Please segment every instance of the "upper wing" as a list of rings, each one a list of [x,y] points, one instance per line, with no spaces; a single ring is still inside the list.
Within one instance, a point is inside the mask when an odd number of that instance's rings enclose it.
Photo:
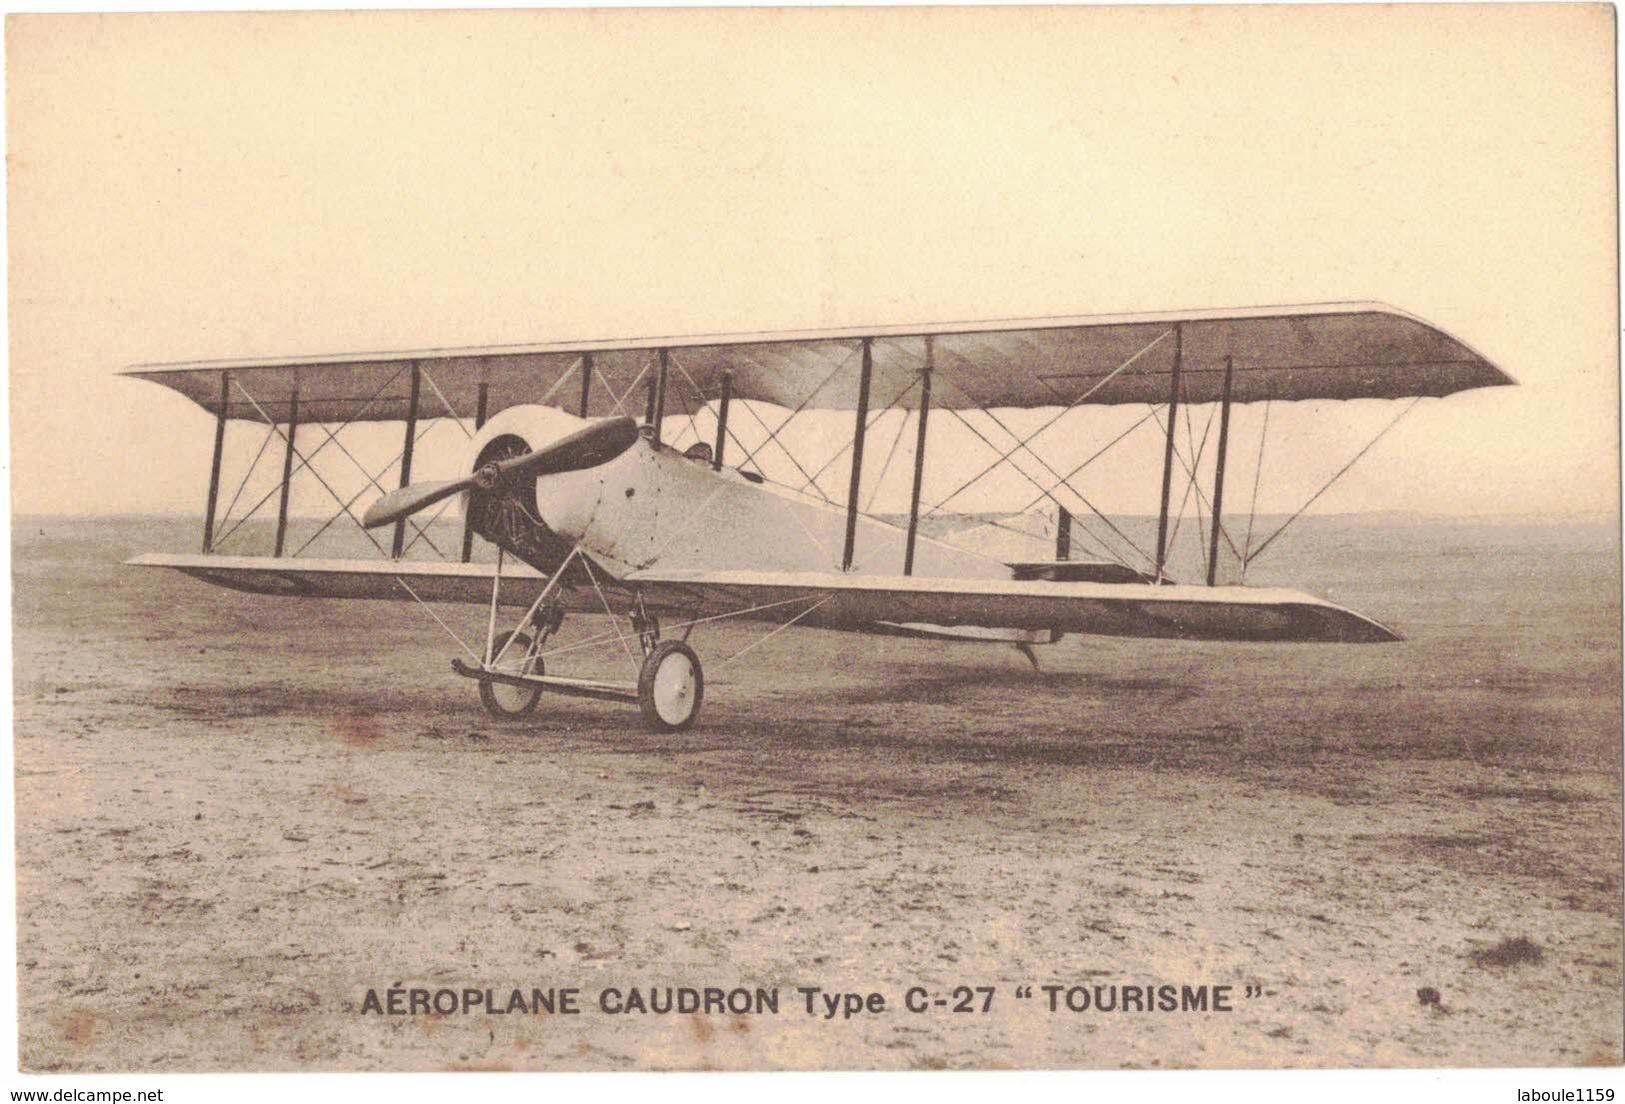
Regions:
[[[1172,639],[1359,643],[1395,640],[1396,634],[1370,619],[1314,596],[1285,589],[1016,580],[983,580],[813,573],[650,571],[633,573],[611,586],[620,596],[634,589],[655,612],[688,618],[735,615],[846,630],[884,632],[964,627]],[[490,602],[494,566],[489,564],[442,564],[378,561],[291,560],[255,557],[150,554],[130,561],[134,565],[170,567],[219,586],[279,596],[421,599],[425,601]],[[503,603],[527,605],[541,589],[540,575],[522,566],[504,574]],[[564,592],[568,608],[603,613],[602,601],[593,589]]]
[[[1234,363],[1232,401],[1376,398],[1447,395],[1459,390],[1513,383],[1512,379],[1466,345],[1422,320],[1382,304],[1320,304],[1217,311],[1100,316],[756,334],[682,336],[505,347],[141,366],[127,374],[169,386],[211,411],[253,420],[289,421],[296,391],[302,421],[403,420],[410,409],[414,364],[431,383],[422,393],[421,416],[471,417],[482,404],[487,416],[518,403],[557,402],[575,410],[585,394],[586,415],[637,414],[643,405],[640,384],[650,378],[658,352],[668,353],[671,384],[705,400],[719,395],[723,373],[732,373],[732,396],[801,409],[852,409],[857,403],[863,344],[870,343],[873,396],[907,409],[918,405],[915,384],[929,359],[936,382],[931,405],[954,408],[1041,407],[1166,401],[1177,347],[1181,353],[1182,402],[1219,402],[1227,357]]]

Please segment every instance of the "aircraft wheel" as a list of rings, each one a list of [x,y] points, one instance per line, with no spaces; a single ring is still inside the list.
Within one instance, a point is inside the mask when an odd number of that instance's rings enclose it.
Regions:
[[[701,665],[693,650],[680,641],[669,640],[658,643],[643,660],[638,683],[638,698],[643,715],[650,728],[656,731],[681,731],[690,728],[696,719],[703,699],[704,681]]]
[[[526,716],[534,711],[542,692],[541,687],[522,687],[499,683],[482,681],[479,686],[479,693],[482,704],[490,715],[499,719],[514,719]],[[512,645],[497,666],[499,671],[510,674],[544,674],[545,665],[540,656],[525,658],[531,646],[531,639],[524,634],[506,633],[495,638],[495,651],[500,653],[512,638]]]

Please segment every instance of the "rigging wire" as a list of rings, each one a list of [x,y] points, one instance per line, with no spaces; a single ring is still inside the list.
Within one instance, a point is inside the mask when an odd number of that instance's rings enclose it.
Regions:
[[[873,414],[865,423],[865,433],[874,426],[885,413],[892,409],[921,381],[917,377],[891,400]],[[850,438],[813,473],[812,479],[815,480],[852,447],[855,438]],[[799,490],[805,490],[807,486],[803,485]]]
[[[737,659],[779,633],[789,628],[822,606],[832,598],[834,594],[826,594],[797,615],[751,643],[744,648],[727,657],[713,665],[714,669],[725,665]]]
[[[1068,485],[1067,489],[1071,490],[1087,508],[1105,523],[1119,538],[1149,564],[1153,559],[1073,486]],[[981,440],[997,451],[997,447],[992,445],[991,441],[954,408],[945,408]],[[1043,485],[1033,476],[1018,465],[1012,463],[1011,468],[1035,486],[1043,490]],[[1113,551],[1108,554],[1119,563],[1127,564],[1120,552]],[[1044,491],[1043,497],[1048,498],[1058,506],[1062,505],[1051,491]],[[1051,469],[1051,475],[1057,474]]]
[[[754,461],[757,453],[770,442],[778,447],[808,482],[795,489],[802,493],[810,486],[814,493],[827,504],[833,507],[835,503],[823,490],[814,477],[810,476],[791,450],[778,438],[777,434],[754,410],[750,402],[741,402],[736,404],[746,410],[768,434],[769,440],[764,442],[755,450],[748,453],[741,462],[740,466]],[[787,418],[780,428],[789,423]],[[783,486],[790,487],[787,482]]]
[[[731,618],[743,617],[753,613],[810,600],[810,596],[802,594],[790,598],[687,620],[664,626],[664,631],[675,631],[679,629],[689,629],[698,625]],[[609,629],[562,647],[539,653],[539,657],[545,659],[594,647],[609,646],[616,631]]]
[[[464,423],[465,419],[458,415],[455,409],[435,382],[428,370],[420,365],[419,370],[420,378],[427,382],[445,407],[449,415],[463,432],[466,439],[472,439],[475,433]]]
[[[477,664],[483,664],[481,657],[455,633],[427,602],[422,599],[398,574],[394,581],[399,585],[433,617],[447,633],[470,657]]]
[[[1205,500],[1199,478],[1201,463],[1211,431],[1217,407],[1210,405],[1200,446],[1194,444],[1193,419],[1190,413],[1191,406],[1188,402],[1181,404],[1185,406],[1187,446],[1195,452],[1189,473],[1189,487],[1195,490],[1195,506],[1202,577],[1206,577],[1208,571],[1207,550],[1210,534],[1205,525],[1202,511]]]
[[[779,446],[805,476],[806,471],[778,438],[778,433],[783,431],[795,417],[808,406],[816,395],[844,369],[861,350],[861,346],[854,349],[838,362],[816,387],[811,390],[780,424],[777,431],[770,427],[752,411],[753,415],[768,433],[771,441]],[[740,358],[747,364],[766,374],[766,369],[750,358]],[[768,443],[764,442],[757,449],[747,454],[744,462],[749,462],[754,459],[757,452]]]
[[[897,432],[873,486],[869,497],[862,512],[868,515],[873,509],[874,503],[882,487],[887,472],[897,450],[908,423],[908,417],[905,409],[899,422]],[[889,405],[886,410],[890,409]]]
[[[349,505],[332,488],[310,462],[310,457],[314,456],[324,446],[319,446],[308,457],[300,452],[293,444],[291,437],[282,431],[257,402],[244,390],[244,394],[260,413],[262,417],[287,442],[287,446],[292,453],[300,458],[301,462],[299,468],[290,471],[288,480],[280,481],[272,493],[286,485],[291,485],[292,476],[300,469],[308,469],[320,485],[332,496],[334,500],[340,502],[342,512],[351,518],[381,555],[387,555],[381,546],[361,522],[349,509]],[[242,520],[238,522],[238,527],[248,519],[246,515]],[[269,494],[261,501],[260,506],[270,498]],[[233,383],[238,383],[234,378]],[[250,511],[250,517],[254,511]],[[333,434],[329,433],[330,439]]]
[[[1250,505],[1248,522],[1241,560],[1241,579],[1244,583],[1251,558],[1251,546],[1258,501],[1260,483],[1272,402],[1272,397],[1266,397],[1262,427],[1260,432],[1258,452],[1255,467],[1255,475]]]
[[[586,567],[588,576],[595,590],[606,613],[611,619],[612,628],[634,670],[638,671],[640,667],[639,663],[633,656],[631,650],[619,628],[618,622],[596,578],[596,573],[589,558],[582,556],[582,563]]]
[[[702,441],[698,430],[694,411],[690,409],[687,398],[681,389],[677,389],[676,393],[688,422],[687,430],[697,443]],[[691,376],[682,366],[678,358],[668,351],[668,364],[676,367],[699,399],[701,410],[707,405],[703,392],[694,382]],[[672,446],[675,448],[675,439]]]
[[[1195,472],[1199,470],[1201,457],[1204,453],[1212,422],[1211,411],[1199,449],[1195,444],[1192,430],[1188,435],[1191,440],[1191,447],[1195,455],[1191,466],[1187,468],[1190,476],[1181,499],[1180,505],[1167,541],[1167,550],[1173,548],[1186,506],[1190,502],[1192,489],[1197,487],[1198,483]],[[1206,561],[1205,542],[1198,541],[1203,545],[1202,572],[1205,578],[1206,570]],[[1199,538],[1201,534],[1200,496],[1198,493],[1198,520]],[[1187,429],[1191,430],[1188,405],[1186,405]],[[1178,454],[1177,444],[1174,453]]]
[[[367,470],[360,460],[353,455],[338,438],[338,436],[321,423],[312,423],[328,435],[330,441],[324,443],[332,443],[337,446],[341,454],[348,458],[375,489],[382,493],[388,493],[375,475]],[[443,561],[448,558],[432,540],[427,537],[425,526],[417,522],[415,518],[407,518],[408,522],[415,531],[413,539],[413,544],[420,538],[425,539]],[[414,436],[414,448],[441,419],[440,418],[426,419],[426,426]],[[380,470],[380,474],[388,471],[392,468],[404,457],[405,451],[404,447],[396,453],[395,457]],[[335,521],[339,515],[335,514],[301,547],[300,552]],[[368,489],[364,487],[346,504],[352,503]],[[432,525],[434,518],[426,524]]]
[[[744,442],[733,430],[731,426],[724,425],[724,431],[728,439],[733,441],[746,459],[732,466],[737,470],[742,470],[744,464],[750,460],[750,451]],[[796,494],[804,494],[804,492],[792,487],[787,483],[769,478],[758,470],[755,474],[760,475],[763,481],[785,489]],[[671,363],[677,366],[680,371],[697,393],[703,394],[703,391],[675,358],[671,358]],[[828,551],[821,541],[808,530],[809,535],[823,552]],[[744,407],[749,411],[749,401],[742,400],[737,404]],[[827,497],[820,494],[826,504],[834,505]],[[765,425],[758,416],[757,423]],[[807,528],[803,522],[803,529]]]
[[[1024,450],[1054,478],[1060,478],[1059,473],[1041,456],[1032,449],[984,403],[980,401],[961,383],[949,375],[943,374],[942,378],[966,397],[990,420],[1014,440],[1018,442],[1018,450]],[[1068,485],[1068,489],[1078,496],[1081,501],[1115,533],[1149,564],[1153,559],[1073,486]],[[1018,466],[1012,463],[1012,467],[1023,475],[1036,486],[1043,486]],[[949,407],[950,412],[955,414],[963,424],[977,432],[955,408]],[[979,437],[997,452],[997,448],[978,432]],[[1059,499],[1050,498],[1060,507]]]
[[[1237,547],[1229,532],[1221,526],[1220,531],[1225,541],[1239,559],[1241,555],[1241,549]],[[1176,447],[1175,454],[1180,461],[1182,469],[1188,476],[1195,477],[1185,456]],[[1202,489],[1199,482],[1196,491],[1200,499],[1201,504],[1211,507],[1211,500]],[[1157,413],[1157,406],[1153,404],[1147,404],[1153,416]],[[1159,416],[1157,423],[1159,429],[1165,429],[1165,425]]]
[[[1048,491],[1042,493],[1026,504],[1019,512],[1025,513],[1064,486],[1071,490],[1070,480],[1142,425],[1156,415],[1157,407],[1151,404],[1148,413],[1070,471],[1062,482],[1051,486]]]
[[[1365,445],[1293,514],[1252,552],[1250,558],[1256,558],[1261,554],[1296,521],[1301,517],[1311,504],[1319,498],[1327,490],[1360,459],[1367,453],[1426,396],[1416,396]]]
[[[631,382],[618,396],[612,381],[608,378],[608,374],[599,369],[598,377],[609,392],[619,414],[623,416],[630,416],[624,407],[624,400],[629,398],[638,385],[648,373],[652,365],[651,360],[646,356],[639,371],[634,377]]]
[[[404,365],[395,371],[362,405],[354,414],[338,426],[340,432],[357,421],[407,369]],[[268,435],[274,435],[286,441],[287,437],[237,378],[233,377],[230,382],[255,409],[268,427]],[[214,543],[222,543],[227,539],[273,497],[279,492],[283,482],[279,480],[254,506]],[[300,465],[288,474],[290,479],[306,466],[329,442],[323,442],[307,456],[300,454]],[[324,423],[315,422],[306,424],[314,424],[325,427]],[[329,439],[336,435],[328,431]]]
[[[428,531],[434,527],[457,500],[458,496],[454,495],[444,501],[405,545],[402,552],[403,559],[420,540],[428,544],[443,561],[449,561],[447,554],[441,551],[428,536]]]
[[[939,502],[933,511],[942,507],[972,485],[1010,459],[1063,417],[1086,401],[1141,358],[1175,331],[1171,327],[1148,343],[1078,397],[1059,411],[1055,416],[1032,432],[1025,440],[1017,437],[1017,447],[999,456],[995,461]]]
[[[224,529],[229,518],[258,463],[275,434],[273,426],[266,433],[257,451],[250,464],[244,473],[243,478],[218,523],[219,528]],[[225,539],[224,536],[213,543],[217,545]],[[225,536],[230,535],[228,530]]]

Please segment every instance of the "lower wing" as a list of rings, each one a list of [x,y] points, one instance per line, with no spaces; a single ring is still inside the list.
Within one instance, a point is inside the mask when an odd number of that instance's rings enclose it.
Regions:
[[[852,574],[650,570],[615,579],[598,573],[599,588],[579,585],[560,594],[566,609],[604,614],[606,603],[620,611],[635,594],[651,612],[694,618],[741,616],[843,630],[989,640],[1027,639],[1026,635],[1067,633],[1182,640],[1369,643],[1397,640],[1399,635],[1367,617],[1312,595],[1287,589],[1074,581],[963,579]],[[171,568],[210,583],[252,593],[293,597],[355,598],[490,603],[495,565],[150,554],[128,561],[133,565]],[[528,606],[545,582],[536,571],[520,563],[503,569],[500,603]]]

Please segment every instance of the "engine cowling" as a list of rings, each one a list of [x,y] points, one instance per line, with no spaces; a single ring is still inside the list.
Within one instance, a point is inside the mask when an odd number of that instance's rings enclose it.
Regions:
[[[600,467],[588,469],[544,476],[522,476],[489,488],[477,487],[461,496],[461,509],[473,532],[507,550],[542,572],[555,572],[590,526],[606,475]],[[488,421],[471,440],[466,457],[466,470],[476,473],[497,462],[540,451],[592,424],[551,406],[521,405],[507,408]],[[604,466],[615,467],[619,458]]]

